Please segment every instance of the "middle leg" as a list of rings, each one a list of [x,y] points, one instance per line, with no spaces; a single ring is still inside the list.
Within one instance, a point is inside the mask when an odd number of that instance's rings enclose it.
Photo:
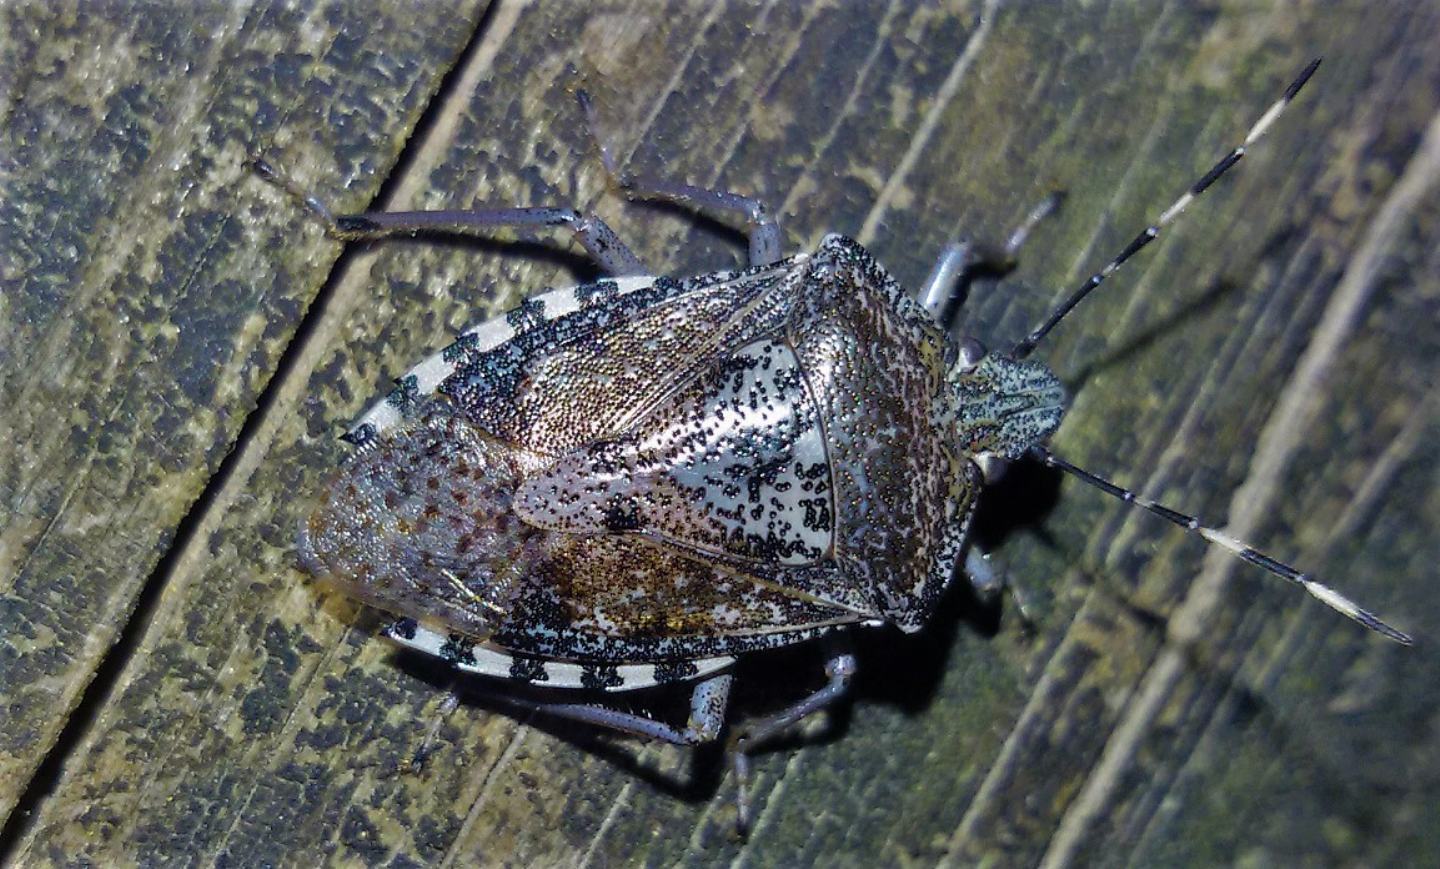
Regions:
[[[629,735],[685,746],[692,746],[712,741],[718,737],[723,728],[733,676],[727,673],[708,678],[697,685],[691,695],[689,716],[686,726],[681,728],[637,714],[623,712],[598,705],[567,703],[530,703],[512,699],[507,700],[543,714],[608,728]]]
[[[751,809],[749,800],[750,754],[756,750],[757,746],[811,715],[846,697],[857,668],[857,660],[849,647],[848,638],[842,639],[835,634],[833,641],[841,646],[830,655],[825,666],[827,685],[773,715],[746,723],[735,730],[730,739],[729,746],[737,782],[738,827],[743,835],[749,828]]]
[[[576,95],[587,121],[591,135],[599,150],[604,167],[616,186],[631,199],[656,199],[673,203],[692,209],[735,213],[744,218],[749,248],[749,264],[753,266],[773,263],[781,259],[779,226],[775,218],[760,200],[725,191],[710,190],[686,184],[651,178],[640,178],[618,171],[612,154],[599,132],[595,110],[589,95],[583,90],[577,90]]]

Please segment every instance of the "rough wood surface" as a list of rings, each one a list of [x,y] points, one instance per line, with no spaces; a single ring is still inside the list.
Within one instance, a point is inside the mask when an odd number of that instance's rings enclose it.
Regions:
[[[474,29],[478,9],[368,12],[333,3],[301,7],[211,4],[199,10],[177,3],[54,6],[36,3],[6,6],[0,43],[4,231],[0,334],[0,438],[0,522],[0,629],[5,703],[0,706],[0,808],[9,813],[125,625],[144,586],[158,577],[173,595],[188,578],[173,554],[194,541],[177,537],[267,384],[329,269],[328,257],[299,258],[286,248],[294,228],[252,219],[266,211],[241,163],[249,151],[280,137],[326,149],[337,176],[376,185]]]
[[[1271,5],[918,3],[500,3],[493,5],[107,7],[103,14],[14,6],[0,31],[0,499],[0,806],[9,816],[0,853],[18,863],[642,865],[703,864],[1440,863],[1440,838],[1433,569],[1440,560],[1440,265],[1435,246],[1440,209],[1440,8],[1433,4]],[[758,759],[758,825],[747,844],[733,838],[733,783],[708,753],[693,788],[663,786],[690,767],[680,750],[593,741],[583,729],[516,721],[471,684],[459,710],[442,710],[446,676],[373,638],[376,620],[291,568],[292,531],[345,448],[334,436],[393,376],[465,325],[587,271],[565,242],[383,245],[342,252],[284,198],[241,172],[243,156],[264,149],[339,208],[461,207],[476,202],[593,205],[659,271],[695,272],[739,261],[732,232],[608,196],[568,88],[572,63],[594,95],[610,139],[631,169],[756,193],[775,206],[791,248],[836,230],[857,236],[912,287],[950,236],[998,236],[1053,187],[1070,190],[1064,212],[1038,232],[1015,278],[970,300],[966,328],[998,345],[1013,339],[1223,152],[1314,54],[1327,61],[1294,109],[1228,179],[1061,329],[1042,352],[1077,394],[1055,448],[1073,460],[1224,524],[1327,578],[1422,637],[1418,649],[1394,647],[1156,521],[1040,473],[1017,473],[997,502],[1039,505],[1000,511],[1001,555],[1030,593],[1033,633],[1008,608],[996,633],[977,632],[959,595],[923,636],[874,635],[862,643],[859,701],[829,729]],[[819,684],[815,657],[803,649],[749,664],[741,714]]]

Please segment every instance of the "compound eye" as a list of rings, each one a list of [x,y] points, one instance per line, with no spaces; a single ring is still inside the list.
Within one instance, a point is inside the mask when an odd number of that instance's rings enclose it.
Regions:
[[[961,339],[959,346],[959,354],[958,365],[963,371],[973,368],[986,356],[987,352],[986,346],[977,339],[968,336]]]

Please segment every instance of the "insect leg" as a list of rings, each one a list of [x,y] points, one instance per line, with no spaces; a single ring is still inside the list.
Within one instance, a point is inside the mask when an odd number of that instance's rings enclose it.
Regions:
[[[717,738],[723,728],[733,675],[721,674],[707,679],[697,684],[691,696],[689,720],[683,729],[637,714],[624,712],[590,704],[529,704],[522,704],[540,713],[609,728],[629,735],[688,746],[712,741]]]
[[[599,133],[593,103],[585,90],[576,90],[577,99],[585,113],[590,132],[600,152],[605,169],[618,188],[630,199],[658,199],[696,210],[708,210],[737,213],[745,219],[750,265],[763,265],[775,262],[781,258],[779,223],[760,200],[729,192],[705,189],[686,184],[650,178],[639,178],[617,170],[612,154]]]
[[[827,685],[774,715],[745,723],[733,733],[729,745],[737,782],[738,824],[742,832],[748,829],[750,817],[748,786],[750,775],[749,756],[759,744],[816,712],[845,697],[857,668],[855,655],[847,649],[835,653],[826,661],[825,670],[828,681]]]
[[[1002,566],[998,570],[991,558],[991,554],[982,551],[972,543],[966,554],[964,566],[964,571],[976,592],[982,599],[993,600],[997,596],[1008,591],[1013,599],[1020,619],[1028,628],[1034,624],[1030,617],[1026,594]]]
[[[998,249],[966,240],[955,241],[945,248],[922,287],[919,297],[922,304],[947,332],[951,328],[972,283],[980,277],[1001,277],[1013,269],[1018,252],[1039,222],[1057,211],[1064,195],[1056,191],[1032,209],[1023,222],[1010,232],[1004,246]]]
[[[998,258],[996,252],[967,240],[960,240],[947,245],[936,262],[921,289],[919,298],[922,304],[948,333],[978,272],[1003,273],[1008,270],[1008,264]]]
[[[434,750],[434,746],[441,728],[448,718],[460,706],[461,696],[457,691],[453,678],[439,706],[434,721],[420,745],[413,753],[409,762],[409,770],[416,773],[421,772]]]
[[[541,206],[399,212],[370,212],[336,215],[314,195],[307,192],[276,167],[261,158],[252,158],[248,164],[261,178],[283,189],[307,208],[323,223],[329,236],[344,241],[379,239],[394,236],[412,236],[420,232],[483,234],[498,228],[562,228],[571,232],[601,269],[611,276],[650,274],[649,270],[606,224],[597,217],[568,208]]]

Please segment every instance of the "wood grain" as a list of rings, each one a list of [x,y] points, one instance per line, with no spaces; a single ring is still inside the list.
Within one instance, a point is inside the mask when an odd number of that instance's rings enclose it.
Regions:
[[[1433,738],[1437,663],[1424,638],[1440,636],[1429,580],[1440,557],[1437,198],[1440,169],[1440,7],[1416,5],[877,3],[500,3],[484,5],[109,7],[104,15],[15,6],[0,41],[0,210],[0,498],[0,805],[10,814],[1,853],[19,863],[612,865],[1434,863],[1440,763]],[[1007,607],[995,632],[959,593],[925,634],[863,637],[855,708],[757,761],[758,825],[747,844],[733,837],[733,786],[713,753],[701,753],[694,787],[664,786],[690,768],[682,751],[593,739],[584,729],[515,719],[472,682],[458,711],[442,709],[448,676],[375,640],[376,619],[292,569],[292,531],[346,447],[334,438],[391,378],[468,324],[590,271],[565,239],[340,247],[239,163],[263,150],[340,209],[460,207],[479,202],[594,206],[658,271],[687,274],[736,264],[742,251],[730,229],[608,195],[569,89],[583,78],[618,154],[630,169],[754,193],[775,205],[791,249],[836,231],[859,236],[902,281],[917,286],[949,237],[998,237],[1052,188],[1070,191],[1064,211],[1037,233],[1014,277],[968,301],[964,327],[998,346],[1014,339],[1216,159],[1313,55],[1326,61],[1291,113],[1182,222],[1061,327],[1041,351],[1076,393],[1054,448],[1074,461],[1218,522],[1331,581],[1422,638],[1415,650],[1387,645],[1279,584],[1126,507],[1023,467],[996,496],[992,534],[1031,603],[1032,631]],[[759,711],[822,681],[811,649],[748,662],[738,714]],[[673,696],[635,698],[635,704],[669,711]]]
[[[31,4],[7,7],[0,64],[4,66],[5,290],[0,305],[0,399],[9,410],[0,420],[0,494],[7,508],[0,534],[0,634],[5,645],[5,702],[0,725],[0,805],[8,813],[131,614],[138,596],[172,548],[200,492],[210,484],[328,271],[327,257],[307,260],[283,249],[296,227],[251,219],[265,212],[240,164],[248,152],[278,137],[295,137],[331,151],[335,171],[376,186],[377,162],[389,164],[474,26],[478,9],[420,18],[425,34],[395,25],[397,12],[375,16],[334,3],[294,9],[261,4],[191,10],[175,3],[96,7]]]

